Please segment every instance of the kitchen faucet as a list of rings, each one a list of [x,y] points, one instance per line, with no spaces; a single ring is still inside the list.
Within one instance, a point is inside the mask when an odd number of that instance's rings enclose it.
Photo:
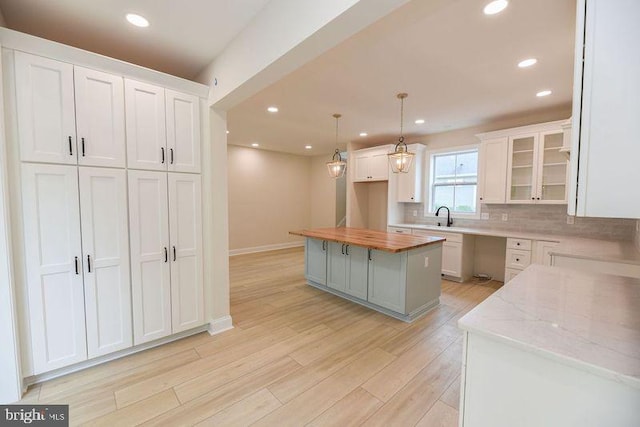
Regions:
[[[450,213],[450,209],[446,206],[441,206],[436,210],[435,215],[435,216],[439,216],[439,211],[443,208],[445,208],[447,211],[447,225],[445,226],[449,227],[453,224],[453,220],[451,218]],[[438,221],[438,226],[440,226],[440,224]]]

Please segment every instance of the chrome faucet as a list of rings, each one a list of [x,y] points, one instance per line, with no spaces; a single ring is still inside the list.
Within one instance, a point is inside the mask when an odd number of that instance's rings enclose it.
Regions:
[[[449,227],[453,224],[453,220],[451,219],[450,212],[449,208],[446,206],[441,206],[436,210],[435,215],[435,216],[439,216],[439,213],[442,208],[443,210],[443,208],[447,210],[447,225],[445,226]],[[441,225],[439,221],[438,224],[439,227]]]

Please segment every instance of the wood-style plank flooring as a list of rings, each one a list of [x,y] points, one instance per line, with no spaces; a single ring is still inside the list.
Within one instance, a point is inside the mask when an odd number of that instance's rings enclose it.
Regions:
[[[458,319],[497,289],[502,283],[492,281],[487,284],[442,282],[441,305],[410,325],[310,287],[304,281],[303,249],[295,249],[231,257],[231,311],[235,328],[215,336],[204,333],[31,387],[22,402],[70,404],[70,424],[117,426],[138,425],[171,426],[191,425],[232,426],[254,425],[259,426],[457,426],[463,333],[455,326]]]

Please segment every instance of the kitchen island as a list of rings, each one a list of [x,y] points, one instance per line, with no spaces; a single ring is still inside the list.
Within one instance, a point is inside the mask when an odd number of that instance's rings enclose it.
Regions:
[[[532,265],[459,320],[459,325],[465,332],[465,351],[463,359],[461,414],[463,426],[636,426],[640,425],[640,280],[611,275],[591,273],[570,269]]]
[[[321,228],[289,232],[293,234],[305,237],[305,277],[309,285],[404,321],[411,322],[439,304],[443,238],[424,236],[402,235],[373,230],[353,228]]]

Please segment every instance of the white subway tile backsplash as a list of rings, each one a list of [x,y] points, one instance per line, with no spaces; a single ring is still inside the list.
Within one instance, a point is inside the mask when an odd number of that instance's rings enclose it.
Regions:
[[[637,221],[632,219],[618,219],[574,217],[574,224],[567,224],[567,205],[504,205],[482,205],[480,213],[489,215],[489,220],[456,218],[453,214],[454,226],[492,229],[493,228],[507,230],[578,236],[588,238],[614,240],[636,240],[636,245],[640,248],[640,233],[635,231]],[[438,223],[438,218],[424,217],[423,205],[418,208],[418,216],[414,217],[412,213],[416,208],[416,204],[405,208],[405,223],[434,224]],[[507,214],[508,221],[502,221],[503,214]]]

